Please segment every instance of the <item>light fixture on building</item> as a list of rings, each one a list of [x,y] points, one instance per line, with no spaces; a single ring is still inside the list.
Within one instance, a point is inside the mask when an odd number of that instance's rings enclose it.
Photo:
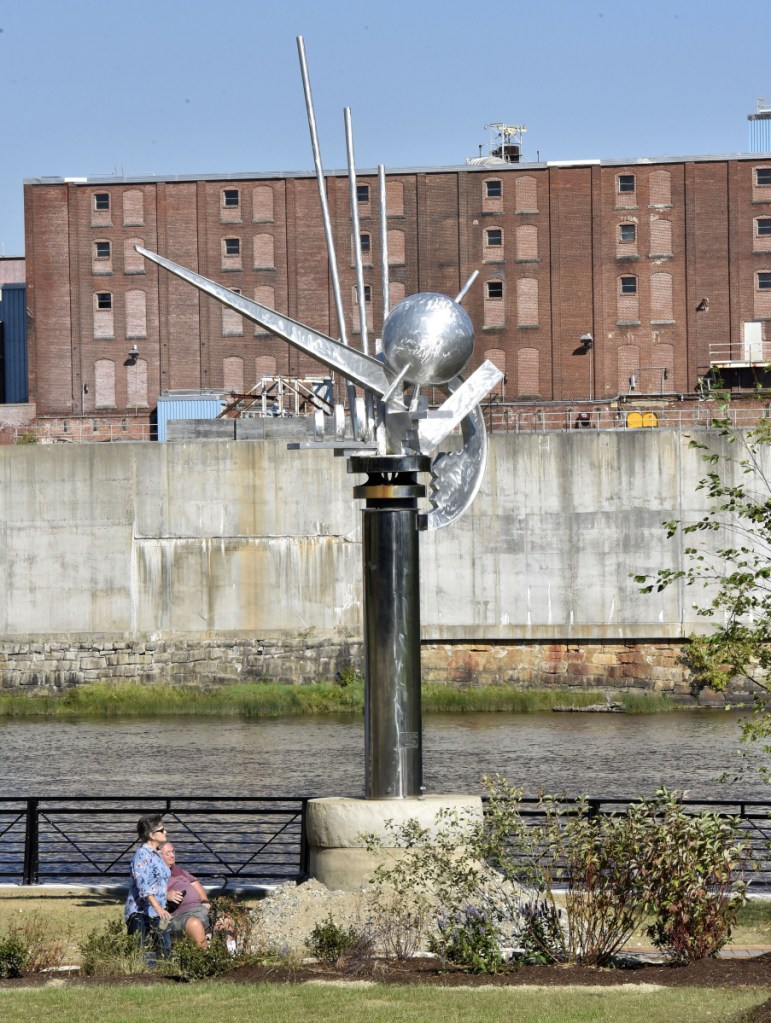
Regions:
[[[136,345],[137,344],[133,344],[128,354],[128,358],[132,363],[136,363],[137,359],[139,355],[139,351]]]
[[[586,333],[581,336],[579,340],[583,347],[585,351],[589,351],[593,346],[593,335],[590,333]]]

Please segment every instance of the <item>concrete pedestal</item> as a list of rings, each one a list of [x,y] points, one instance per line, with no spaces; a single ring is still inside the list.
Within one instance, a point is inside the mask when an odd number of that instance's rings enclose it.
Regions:
[[[422,827],[430,830],[435,827],[437,814],[446,809],[457,811],[460,819],[475,822],[482,819],[482,802],[479,796],[449,794],[390,800],[362,799],[330,797],[311,800],[308,805],[306,833],[310,857],[310,875],[332,890],[357,890],[363,886],[380,863],[392,862],[407,851],[394,846],[393,836],[385,825],[390,821],[396,827],[414,818]],[[382,848],[373,854],[364,847],[362,835],[375,834],[382,840]]]

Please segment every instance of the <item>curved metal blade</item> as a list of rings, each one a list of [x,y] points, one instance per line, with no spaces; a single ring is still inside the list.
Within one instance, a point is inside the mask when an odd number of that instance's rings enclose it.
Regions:
[[[484,474],[487,454],[487,435],[481,406],[477,405],[460,421],[463,444],[462,450],[438,453],[432,461],[432,481],[429,494],[432,508],[421,520],[422,527],[428,530],[435,530],[450,525],[460,518],[471,505],[480,488]],[[457,377],[444,388],[451,395],[462,387],[463,379]]]
[[[380,396],[387,392],[392,382],[381,362],[260,304],[170,260],[136,244],[135,250],[144,257],[156,263],[210,296],[276,335],[333,370],[340,373],[357,385]]]

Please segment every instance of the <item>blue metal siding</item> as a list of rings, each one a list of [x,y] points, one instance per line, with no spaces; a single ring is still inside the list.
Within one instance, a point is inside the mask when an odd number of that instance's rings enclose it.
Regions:
[[[0,400],[4,403],[25,403],[28,399],[27,332],[26,301],[26,285],[15,283],[0,285],[0,319],[3,323],[4,357],[4,393],[0,395]]]
[[[167,441],[167,425],[170,420],[216,419],[223,407],[221,399],[217,397],[186,397],[160,396],[157,402],[157,436],[159,441]]]

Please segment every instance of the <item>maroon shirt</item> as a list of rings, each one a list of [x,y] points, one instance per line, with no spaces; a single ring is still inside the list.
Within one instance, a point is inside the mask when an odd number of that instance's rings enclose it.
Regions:
[[[191,874],[176,864],[171,868],[171,872],[167,886],[168,891],[185,889],[185,894],[181,902],[175,908],[168,904],[168,909],[173,914],[188,911],[200,905],[202,900],[192,883],[198,880]]]

